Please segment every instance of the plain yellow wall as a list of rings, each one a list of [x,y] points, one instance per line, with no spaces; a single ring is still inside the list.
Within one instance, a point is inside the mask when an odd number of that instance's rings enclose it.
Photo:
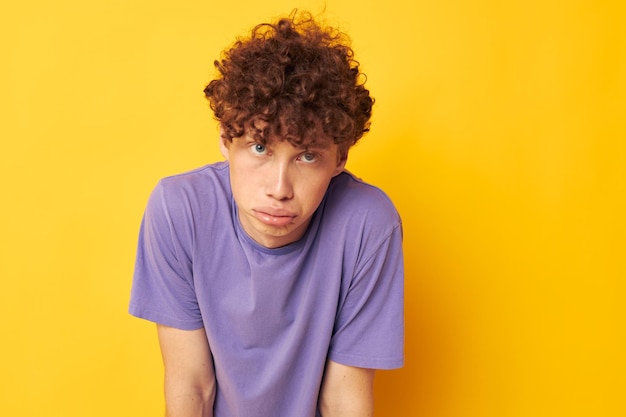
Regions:
[[[626,237],[626,17],[622,1],[480,0],[326,1],[324,19],[348,31],[376,102],[372,130],[351,153],[349,169],[387,190],[404,218],[406,258],[406,368],[379,373],[376,415],[445,417],[582,416],[625,416],[625,319]],[[212,62],[235,37],[262,20],[299,8],[318,13],[324,9],[324,1],[232,1],[228,2],[140,0],[28,0],[3,4],[0,19],[0,278],[1,355],[0,360],[0,414],[8,416],[162,416],[161,367],[154,326],[126,315],[138,226],[148,194],[159,178],[219,159],[216,127],[201,91],[213,73]]]

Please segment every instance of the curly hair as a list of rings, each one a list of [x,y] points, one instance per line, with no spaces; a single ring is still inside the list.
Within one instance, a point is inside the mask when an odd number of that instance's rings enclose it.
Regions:
[[[264,143],[275,136],[288,141],[294,146],[303,147],[320,142],[320,127],[326,136],[331,138],[343,154],[369,130],[372,106],[374,102],[364,84],[366,77],[361,73],[346,35],[333,28],[323,28],[307,13],[301,14],[298,19],[295,12],[286,18],[282,18],[275,23],[263,23],[253,28],[250,37],[237,40],[231,48],[223,52],[222,59],[214,63],[219,73],[218,77],[209,83],[204,91],[216,118],[221,124],[223,131],[222,135],[228,140],[248,134]]]

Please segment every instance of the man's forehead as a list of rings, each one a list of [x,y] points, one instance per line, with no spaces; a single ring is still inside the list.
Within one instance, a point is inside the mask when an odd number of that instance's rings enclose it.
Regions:
[[[251,125],[247,132],[248,136],[265,144],[271,145],[281,142],[288,142],[293,146],[300,149],[321,151],[334,149],[335,145],[333,138],[325,134],[320,127],[304,137],[300,137],[292,135],[287,132],[277,132],[272,129],[267,122],[262,121],[258,121]]]
[[[337,146],[332,139],[333,138],[327,137],[315,138],[307,140],[295,140],[288,137],[283,137],[274,135],[267,138],[263,138],[262,142],[270,146],[276,145],[282,143],[286,143],[297,149],[320,152],[333,151]]]

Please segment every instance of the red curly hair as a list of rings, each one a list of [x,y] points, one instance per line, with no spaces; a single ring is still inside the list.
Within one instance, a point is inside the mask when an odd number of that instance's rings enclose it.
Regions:
[[[223,52],[222,59],[214,63],[220,75],[208,84],[204,91],[217,120],[221,123],[224,138],[228,140],[248,134],[264,143],[274,137],[289,141],[293,146],[304,147],[320,141],[320,130],[337,144],[342,155],[369,130],[373,101],[364,85],[366,76],[359,72],[359,63],[355,60],[347,36],[333,28],[323,28],[307,13],[297,16],[294,12],[287,18],[282,18],[275,23],[263,23],[253,29],[249,38],[240,39],[229,49]]]

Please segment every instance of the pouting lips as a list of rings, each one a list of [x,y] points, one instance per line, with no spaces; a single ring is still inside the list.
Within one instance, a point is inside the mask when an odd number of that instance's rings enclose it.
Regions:
[[[288,211],[279,209],[267,208],[261,208],[259,209],[254,209],[253,211],[257,219],[266,224],[273,226],[284,226],[291,223],[296,216],[296,215]]]

